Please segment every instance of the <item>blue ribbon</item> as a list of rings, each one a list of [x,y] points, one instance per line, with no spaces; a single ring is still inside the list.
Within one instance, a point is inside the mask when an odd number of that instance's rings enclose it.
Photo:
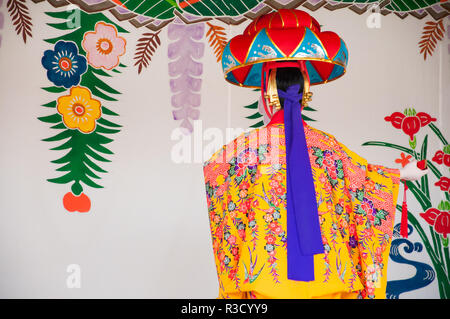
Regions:
[[[287,275],[289,280],[304,281],[314,281],[314,255],[324,253],[324,249],[320,229],[315,189],[302,119],[300,101],[303,93],[299,93],[300,85],[292,85],[286,91],[278,90],[279,97],[284,98],[284,118],[285,128],[287,184]]]

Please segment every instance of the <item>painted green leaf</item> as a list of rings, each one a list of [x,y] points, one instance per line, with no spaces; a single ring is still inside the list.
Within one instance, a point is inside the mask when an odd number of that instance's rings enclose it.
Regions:
[[[388,5],[383,8],[385,8],[392,11],[402,12],[413,11],[419,9],[426,8],[440,2],[440,0],[416,0],[412,1],[402,0],[391,0],[389,4]]]
[[[51,148],[51,150],[59,150],[57,151],[61,150],[70,149],[72,147],[72,143],[71,140],[69,140],[67,141],[61,145],[60,145],[56,147]]]
[[[364,146],[382,146],[391,148],[396,149],[409,154],[413,154],[413,151],[408,148],[395,144],[390,143],[386,142],[373,141],[369,141],[362,144]]]
[[[176,1],[172,0],[161,0],[157,1],[139,0],[127,0],[129,1],[124,1],[126,8],[131,11],[138,14],[151,17],[157,19],[166,20],[164,19],[169,19],[174,17],[174,10],[178,8]]]
[[[446,201],[441,201],[438,205],[438,209],[442,211],[449,211],[450,209],[450,202]]]
[[[96,188],[102,188],[104,187],[94,182],[89,178],[86,175],[81,178],[81,180],[82,182],[91,187]]]
[[[323,162],[323,158],[321,157],[317,157],[315,161],[316,164],[320,167],[322,167]]]
[[[44,139],[41,140],[49,142],[62,140],[68,138],[72,136],[72,134],[70,130],[66,130],[52,137]]]
[[[111,77],[112,76],[103,70],[101,69],[92,68],[92,70],[91,71],[96,74],[99,75],[107,77]]]
[[[183,1],[179,1],[179,6],[182,10],[194,15],[199,16],[239,16],[251,10],[264,0],[230,0],[226,1],[220,0],[203,0],[197,1],[187,0]]]
[[[100,167],[87,157],[85,156],[84,158],[84,162],[89,166],[96,171],[104,173],[108,172]]]
[[[99,144],[95,144],[91,145],[88,146],[92,147],[95,150],[102,153],[107,154],[114,154],[113,152],[103,146]]]
[[[302,119],[305,121],[317,121],[307,116],[302,114]]]
[[[49,116],[39,117],[38,118],[40,121],[48,123],[57,123],[61,122],[62,118],[62,116],[58,113],[50,115]]]
[[[47,181],[54,183],[63,184],[68,183],[74,180],[71,173],[70,172],[62,176],[57,178],[47,179]]]
[[[63,122],[61,122],[55,125],[50,127],[52,129],[66,129],[66,127]]]
[[[63,87],[60,87],[52,86],[50,87],[45,87],[41,88],[49,92],[54,93],[61,93],[66,91],[67,89]]]
[[[417,0],[413,1],[409,0],[391,0],[389,4],[388,4],[383,8],[391,11],[402,12],[413,11],[419,9],[426,8],[440,2],[440,0]],[[363,4],[376,3],[380,3],[380,0],[335,0],[332,2],[341,3],[356,3]]]
[[[244,106],[244,108],[253,109],[257,109],[258,107],[258,101],[255,102],[249,105]]]
[[[46,24],[56,29],[61,30],[67,30],[76,28],[76,24],[74,23],[68,23],[65,22],[61,23],[48,23]]]
[[[114,116],[118,116],[120,115],[116,113],[107,108],[108,107],[102,106],[102,114],[104,114]]]
[[[111,162],[111,161],[105,158],[94,151],[89,147],[87,147],[85,153],[87,155],[98,161],[105,162]]]
[[[93,172],[89,169],[85,169],[87,170],[85,172],[87,176],[97,179],[101,179],[101,177],[100,177]]]
[[[323,152],[320,148],[316,147],[313,147],[313,155],[319,157],[323,157]]]
[[[357,189],[356,192],[356,197],[359,201],[363,201],[364,197],[364,190],[360,189]]]
[[[50,102],[42,105],[42,106],[51,108],[55,108],[56,106],[56,101],[52,101]]]
[[[317,110],[311,107],[307,106],[303,108],[303,111],[317,111]]]
[[[379,210],[378,209],[375,216],[380,220],[386,220],[386,216],[390,214],[386,211],[382,209]]]
[[[97,120],[97,123],[107,126],[112,127],[122,127],[122,125],[116,124],[110,121],[105,119],[106,118],[101,117],[101,118]]]
[[[427,173],[425,175],[421,177],[420,186],[420,187],[424,194],[428,197],[430,197],[429,186]],[[428,135],[426,135],[422,144],[420,156],[420,160],[426,160],[427,152],[428,139]]]
[[[434,123],[430,123],[428,126],[437,136],[444,145],[447,145],[448,143],[447,141],[439,129],[436,127]]]
[[[246,117],[248,119],[257,119],[262,117],[262,114],[258,112],[255,113],[251,115]]]
[[[432,204],[429,198],[424,194],[420,188],[419,188],[414,184],[410,181],[406,181],[406,183],[408,187],[408,189],[412,192],[416,199],[419,203],[424,211],[429,208],[432,207]]]
[[[250,126],[252,128],[258,128],[264,126],[264,121],[261,121],[255,124]]]
[[[100,125],[97,125],[96,131],[99,133],[108,134],[113,134],[119,132],[121,131],[117,129],[111,129],[104,127]]]
[[[364,216],[366,215],[366,211],[363,209],[362,209],[361,205],[357,205],[357,208],[356,213]]]

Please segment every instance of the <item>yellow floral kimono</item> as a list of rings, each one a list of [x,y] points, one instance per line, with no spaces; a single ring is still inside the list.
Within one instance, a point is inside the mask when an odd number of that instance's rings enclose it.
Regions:
[[[219,298],[385,298],[388,256],[390,248],[399,183],[399,170],[368,164],[366,160],[342,145],[332,136],[305,124],[305,131],[315,188],[324,253],[314,256],[314,266],[315,280],[308,282],[287,280],[286,170],[284,124],[277,123],[243,134],[214,154],[204,165],[207,201],[213,248],[219,283]]]

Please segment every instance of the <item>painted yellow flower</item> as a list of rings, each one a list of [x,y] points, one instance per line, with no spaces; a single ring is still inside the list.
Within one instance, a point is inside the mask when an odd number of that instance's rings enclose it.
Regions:
[[[59,97],[57,101],[57,110],[63,117],[63,121],[66,126],[71,129],[77,129],[84,133],[89,133],[93,132],[96,126],[96,120],[100,118],[101,114],[101,102],[95,99],[91,98],[91,93],[89,89],[79,86],[71,87],[70,95]]]

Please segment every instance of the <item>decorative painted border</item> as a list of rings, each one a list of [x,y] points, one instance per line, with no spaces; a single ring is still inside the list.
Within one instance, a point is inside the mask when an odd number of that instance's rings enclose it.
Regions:
[[[429,5],[416,8],[409,4],[410,9],[396,5],[399,0],[358,0],[354,1],[346,0],[338,0],[334,1],[326,0],[259,0],[257,5],[235,16],[230,16],[194,15],[188,12],[186,8],[194,7],[195,3],[208,2],[206,1],[163,1],[169,3],[173,3],[173,13],[170,18],[160,19],[154,18],[136,13],[132,10],[127,9],[119,0],[47,0],[53,6],[57,8],[72,4],[78,5],[84,11],[90,13],[108,10],[120,21],[129,21],[134,27],[138,28],[145,27],[153,31],[157,31],[163,28],[170,23],[177,17],[186,24],[196,23],[216,19],[224,23],[234,25],[238,25],[249,20],[252,20],[259,16],[281,8],[291,9],[304,7],[312,11],[316,11],[322,8],[332,11],[346,8],[354,12],[360,16],[373,8],[374,4],[378,4],[379,11],[383,16],[394,14],[400,18],[403,19],[410,15],[418,19],[422,19],[428,16],[437,21],[450,14],[450,1],[429,0],[423,1]],[[31,0],[37,4],[46,0]],[[193,4],[183,6],[183,4],[190,2]],[[132,0],[123,1],[125,4]]]

